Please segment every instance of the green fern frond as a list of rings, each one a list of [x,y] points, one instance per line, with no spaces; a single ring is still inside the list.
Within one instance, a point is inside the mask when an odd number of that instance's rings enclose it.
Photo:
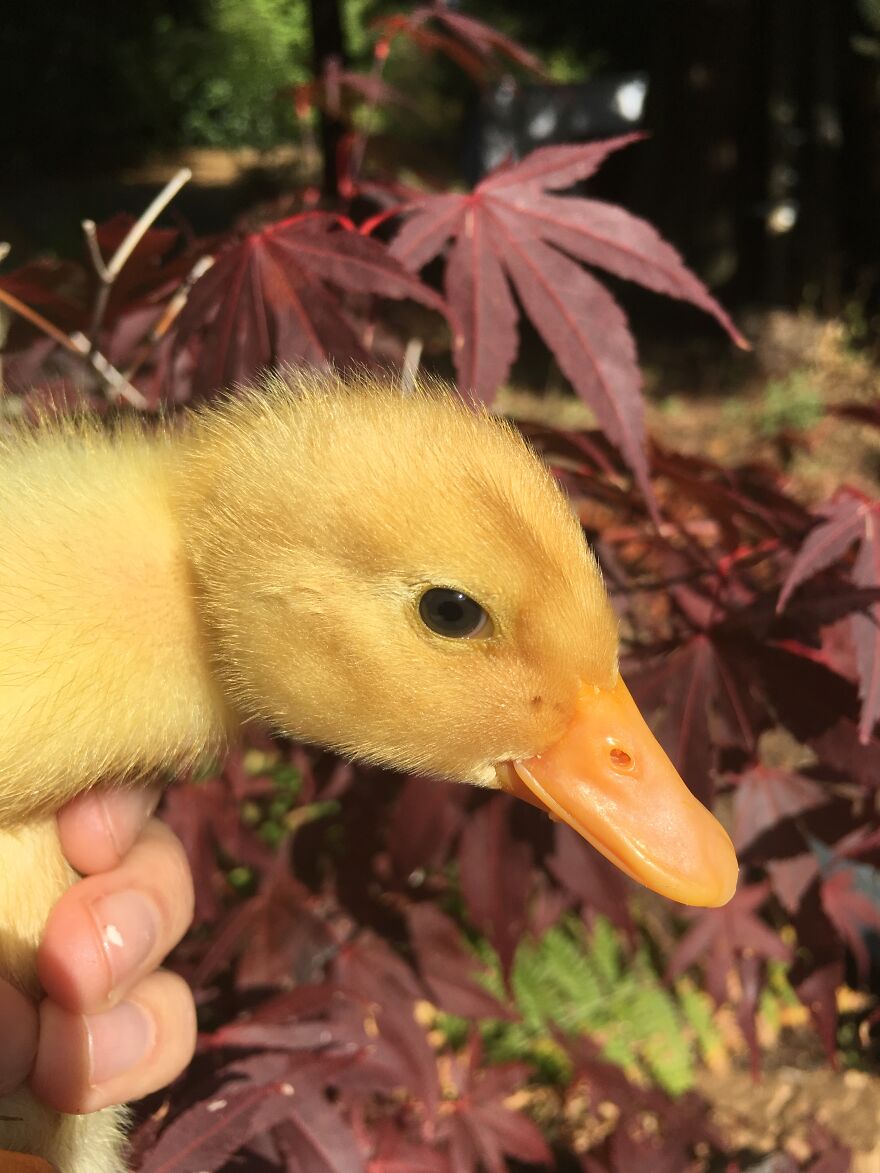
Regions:
[[[554,1042],[553,1034],[592,1037],[607,1060],[623,1067],[632,1077],[658,1085],[671,1094],[681,1094],[693,1085],[696,1064],[721,1046],[720,1036],[714,1025],[711,1001],[684,980],[670,992],[660,977],[647,947],[628,957],[623,935],[607,920],[597,917],[590,931],[574,916],[552,927],[539,939],[523,939],[516,953],[507,993],[499,961],[487,942],[479,940],[470,945],[479,966],[478,981],[499,1000],[514,1005],[519,1021],[483,1021],[480,1027],[487,1055],[493,1061],[525,1060],[534,1066],[541,1079],[558,1082],[569,1068],[563,1049]],[[443,1030],[451,1046],[462,1036],[459,1030]]]
[[[632,1043],[654,1080],[671,1095],[681,1094],[694,1084],[694,1057],[692,1044],[682,1029],[682,1016],[672,996],[659,985],[647,985],[635,993],[630,1010]]]
[[[714,1005],[708,994],[696,988],[690,979],[682,979],[676,986],[676,994],[683,1017],[693,1035],[697,1050],[701,1058],[711,1063],[724,1049],[723,1039],[714,1021],[713,1015]]]

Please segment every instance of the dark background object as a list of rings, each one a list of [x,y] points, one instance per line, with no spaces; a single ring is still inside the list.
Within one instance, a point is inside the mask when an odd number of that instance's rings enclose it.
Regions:
[[[808,307],[833,315],[858,302],[868,315],[880,302],[880,5],[877,0],[656,0],[610,5],[602,0],[567,0],[551,7],[514,0],[501,5],[475,0],[456,10],[495,23],[543,55],[560,55],[586,75],[583,85],[501,87],[480,99],[473,82],[457,72],[458,101],[482,112],[464,131],[458,158],[464,178],[473,179],[509,147],[516,155],[549,137],[591,138],[618,130],[610,115],[620,76],[648,79],[642,123],[650,138],[623,162],[611,195],[653,222],[729,305]],[[21,227],[20,236],[34,247],[53,242],[46,213],[33,222],[34,184],[50,188],[36,204],[46,204],[57,181],[83,176],[90,185],[151,153],[179,146],[192,88],[166,85],[158,66],[173,42],[185,67],[191,37],[194,57],[213,8],[204,0],[148,0],[136,5],[113,5],[97,0],[74,6],[56,2],[20,6],[4,26],[4,67],[0,81],[0,215]],[[346,44],[352,25],[343,0],[312,0],[313,61],[322,69],[330,59],[363,68],[365,47]],[[334,188],[341,130],[332,117],[323,119],[324,194]],[[376,0],[358,12],[364,23],[398,6]],[[307,49],[301,61],[291,61],[292,74],[311,65]],[[98,202],[116,209],[130,205],[124,196]],[[430,155],[430,127],[419,134]],[[438,160],[448,149],[444,142],[433,153]]]
[[[509,77],[482,96],[475,113],[466,124],[465,170],[468,181],[474,184],[487,173],[507,160],[518,160],[535,148],[552,144],[593,141],[627,133],[642,128],[648,81],[647,73],[633,72],[603,74],[589,81],[574,84],[530,83],[518,85]]]

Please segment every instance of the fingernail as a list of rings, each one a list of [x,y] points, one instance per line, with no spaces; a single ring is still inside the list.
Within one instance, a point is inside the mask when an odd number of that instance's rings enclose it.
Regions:
[[[155,1025],[144,1009],[134,1002],[122,1002],[111,1010],[95,1015],[85,1016],[84,1020],[88,1035],[89,1061],[89,1081],[92,1086],[101,1085],[133,1069],[149,1055],[155,1043]]]
[[[151,817],[159,803],[163,790],[159,785],[147,786],[133,786],[123,789],[104,792],[100,800],[101,816],[111,840],[120,857],[125,855],[146,821]],[[107,802],[112,795],[112,802]]]
[[[5,1095],[14,1090],[25,1078],[30,1070],[35,1058],[37,1041],[37,1015],[24,997],[10,986],[0,983],[0,1031],[3,1041],[0,1051],[0,1095]]]
[[[95,901],[91,907],[100,935],[111,976],[112,987],[116,987],[122,979],[134,972],[151,955],[157,940],[159,929],[158,911],[151,900],[136,890],[124,890],[109,894]]]

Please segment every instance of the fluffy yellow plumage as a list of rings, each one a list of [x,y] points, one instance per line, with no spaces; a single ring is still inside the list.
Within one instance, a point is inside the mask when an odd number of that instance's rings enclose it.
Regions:
[[[687,793],[675,790],[669,812],[645,833],[631,812],[632,777],[609,773],[608,796],[595,804],[579,781],[568,796],[569,758],[598,755],[593,773],[607,774],[609,745],[640,770],[654,759],[650,736],[636,722],[617,672],[617,626],[595,561],[569,508],[544,467],[512,428],[430,386],[406,396],[382,383],[320,375],[278,377],[191,417],[178,431],[150,432],[131,425],[111,436],[91,425],[50,426],[3,441],[0,464],[0,973],[35,991],[34,951],[49,909],[72,878],[58,851],[53,814],[64,801],[97,782],[129,780],[180,767],[220,750],[247,718],[362,759],[521,793],[572,823],[628,872],[677,898],[718,904],[730,895],[730,874],[719,877],[723,832]],[[112,1113],[82,1122],[53,1116],[22,1095],[0,1102],[0,1117],[21,1114],[21,1125],[0,1124],[0,1147],[30,1149],[56,1161],[63,1173],[112,1173],[120,1167]],[[489,618],[474,638],[451,638],[428,628],[420,607],[431,588],[448,588],[476,601]],[[706,853],[687,845],[694,834],[707,836]],[[591,733],[596,713],[609,728]]]

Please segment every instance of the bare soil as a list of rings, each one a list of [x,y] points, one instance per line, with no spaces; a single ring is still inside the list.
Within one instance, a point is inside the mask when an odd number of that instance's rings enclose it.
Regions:
[[[880,430],[835,416],[832,409],[845,403],[868,404],[880,402],[880,367],[848,346],[846,330],[839,322],[821,322],[811,316],[774,312],[744,324],[754,350],[743,356],[722,342],[684,346],[681,341],[651,344],[643,350],[649,431],[662,444],[688,454],[701,454],[729,466],[757,461],[777,465],[794,494],[810,504],[826,500],[843,483],[875,495],[880,487]],[[560,383],[539,394],[507,387],[499,397],[499,407],[511,415],[567,428],[592,426],[595,421],[589,409]]]
[[[798,1047],[790,1045],[782,1055],[767,1054],[761,1080],[755,1081],[747,1070],[735,1070],[722,1074],[701,1072],[696,1089],[710,1102],[712,1121],[731,1151],[744,1150],[761,1154],[785,1152],[801,1163],[814,1155],[817,1126],[853,1150],[851,1173],[880,1173],[880,1077],[858,1070],[834,1071],[821,1056],[809,1056],[810,1041],[801,1037]]]

